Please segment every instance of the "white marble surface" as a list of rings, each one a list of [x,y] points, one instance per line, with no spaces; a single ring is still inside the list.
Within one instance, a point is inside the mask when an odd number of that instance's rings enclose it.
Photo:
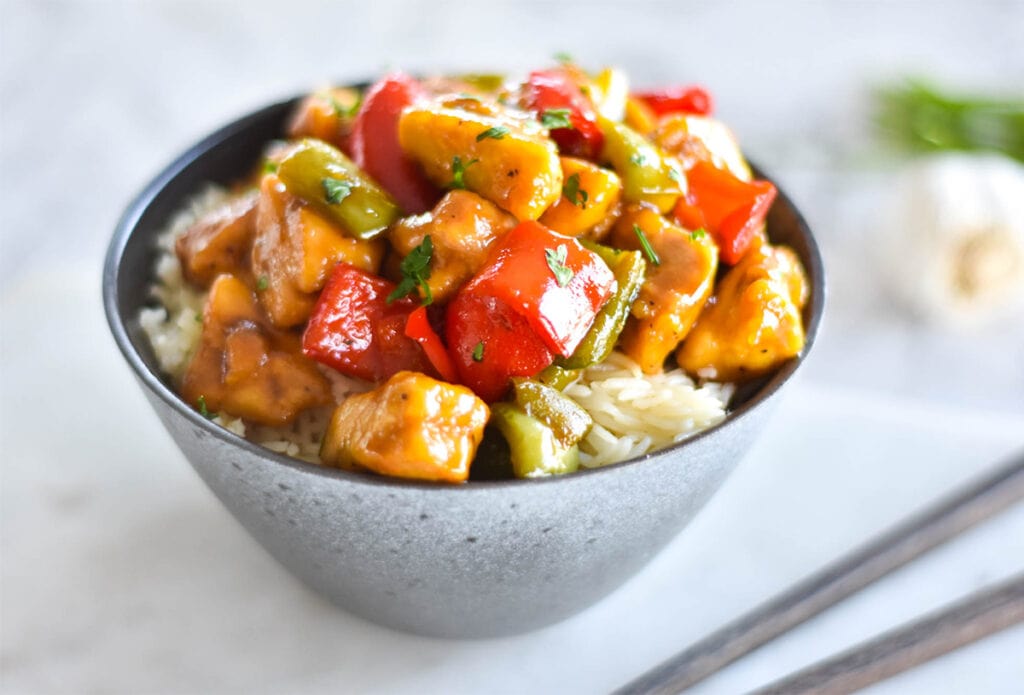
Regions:
[[[1024,85],[1024,4],[1018,2],[834,3],[380,2],[369,4],[312,2],[1,2],[0,7],[0,605],[0,690],[13,693],[344,692],[606,692],[1024,444],[1024,318],[968,333],[919,324],[892,304],[877,286],[868,248],[890,175],[866,136],[865,92],[878,79],[909,72],[933,74],[952,84],[1007,88]],[[387,65],[415,68],[527,67],[565,49],[589,64],[618,63],[647,84],[687,80],[707,82],[749,150],[787,186],[818,232],[832,282],[827,321],[811,360],[780,406],[772,428],[695,522],[643,572],[616,593],[576,618],[527,636],[479,642],[437,641],[387,631],[340,612],[296,584],[250,540],[202,485],[151,414],[107,333],[99,301],[99,266],[113,223],[132,194],[172,156],[212,127],[256,105],[330,79],[361,78]],[[1024,509],[1017,508],[941,549],[704,683],[699,692],[732,693],[748,689],[1024,568]],[[1024,690],[1024,628],[1019,626],[879,685],[877,693],[1012,693]]]

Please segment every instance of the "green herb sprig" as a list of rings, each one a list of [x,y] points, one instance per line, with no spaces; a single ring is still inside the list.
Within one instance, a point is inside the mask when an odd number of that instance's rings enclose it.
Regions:
[[[589,197],[588,192],[580,187],[580,174],[577,172],[569,176],[566,180],[563,186],[563,195],[569,202],[578,207],[585,208]]]
[[[212,420],[217,417],[217,413],[209,411],[207,406],[205,397],[204,395],[200,395],[197,400],[197,405],[201,416],[208,419]]]
[[[430,262],[433,250],[433,245],[430,235],[426,235],[420,245],[416,246],[401,262],[400,268],[403,278],[394,290],[387,297],[385,301],[389,304],[416,291],[418,286],[423,292],[422,306],[426,306],[431,304],[433,300],[431,291],[427,280],[430,276]]]
[[[476,136],[476,141],[479,142],[489,138],[499,140],[503,139],[509,132],[509,128],[504,126],[498,125],[489,128],[483,131]]]
[[[555,249],[545,249],[545,255],[547,263],[553,274],[559,287],[563,288],[567,286],[574,275],[573,271],[565,265],[567,258],[568,250],[565,244],[561,244]]]
[[[362,101],[361,97],[355,99],[351,106],[345,107],[332,93],[326,93],[325,95],[336,115],[342,118],[350,118],[356,115],[361,107]]]
[[[540,115],[540,124],[547,129],[574,128],[570,118],[570,110],[567,108],[559,109],[546,109]]]
[[[470,166],[479,162],[478,158],[472,159],[464,164],[459,156],[454,156],[452,163],[452,181],[448,186],[453,189],[466,189],[464,178],[466,171]]]
[[[971,97],[946,93],[921,80],[910,80],[905,83],[877,90],[875,97],[876,107],[875,124],[879,132],[890,141],[908,150],[925,151],[944,151],[995,150],[1024,162],[1024,97],[1010,98]]]
[[[660,264],[660,258],[651,245],[644,232],[637,224],[633,224],[633,230],[639,240],[643,250],[648,260],[656,266]]]
[[[350,195],[352,191],[351,183],[344,180],[331,177],[323,177],[321,181],[326,201],[331,204],[338,204]]]

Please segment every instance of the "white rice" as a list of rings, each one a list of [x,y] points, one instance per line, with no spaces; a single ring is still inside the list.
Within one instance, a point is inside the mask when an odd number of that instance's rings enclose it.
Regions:
[[[644,375],[638,364],[617,350],[605,362],[585,369],[578,380],[563,391],[590,413],[594,420],[593,428],[580,444],[581,466],[597,467],[635,457],[673,444],[722,421],[726,414],[726,405],[734,390],[731,384],[705,383],[699,386],[679,368],[657,375]]]
[[[591,414],[595,425],[580,444],[581,464],[586,467],[597,467],[639,456],[680,441],[723,420],[734,386],[707,382],[699,386],[679,368],[659,375],[644,375],[637,364],[620,352],[613,352],[607,361],[584,370],[577,381],[563,391]],[[174,250],[174,241],[199,217],[228,198],[225,190],[212,186],[193,198],[158,237],[159,256],[156,268],[157,281],[151,288],[152,297],[160,306],[140,310],[140,324],[149,339],[161,368],[178,388],[201,335],[204,293],[189,286],[183,279],[180,264]],[[281,454],[317,463],[319,447],[333,408],[327,407],[305,411],[290,425],[283,427],[257,426],[225,414],[218,414],[213,421],[231,432]],[[351,394],[369,390],[373,385],[322,366],[321,370],[331,381],[335,401],[339,403]]]
[[[151,295],[160,305],[154,308],[142,308],[139,318],[141,327],[147,335],[163,371],[179,384],[201,335],[204,293],[190,286],[183,280],[181,267],[174,249],[175,240],[191,226],[197,218],[221,204],[227,197],[226,191],[213,185],[191,198],[187,206],[173,217],[166,230],[157,237],[157,245],[160,252],[155,269],[157,281],[151,287]]]

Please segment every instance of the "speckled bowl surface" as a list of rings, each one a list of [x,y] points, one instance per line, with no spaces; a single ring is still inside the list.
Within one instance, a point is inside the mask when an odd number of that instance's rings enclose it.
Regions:
[[[233,122],[195,145],[159,174],[128,207],[111,240],[103,275],[104,304],[112,333],[154,409],[195,470],[251,535],[298,578],[353,613],[400,630],[445,637],[479,637],[520,633],[562,620],[599,600],[643,567],[702,507],[741,458],[768,417],[774,397],[804,359],[792,360],[771,378],[741,394],[725,422],[671,448],[624,463],[559,478],[521,481],[475,481],[455,487],[392,480],[312,465],[267,451],[214,425],[185,404],[162,375],[138,320],[139,309],[148,303],[156,253],[155,236],[184,202],[210,182],[230,183],[257,164],[263,144],[282,134],[282,125],[296,100],[276,103]],[[786,196],[781,191],[768,220],[772,240],[790,245],[802,259],[811,280],[811,297],[804,314],[810,350],[825,302],[822,263],[810,230]]]

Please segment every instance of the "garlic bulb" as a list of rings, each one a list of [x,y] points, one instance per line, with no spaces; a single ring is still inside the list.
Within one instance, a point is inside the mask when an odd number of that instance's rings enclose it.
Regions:
[[[913,309],[930,319],[947,323],[982,323],[1024,299],[1024,165],[998,154],[954,154],[935,155],[918,161],[900,175],[893,189],[893,202],[882,231],[885,238],[879,246],[891,285]]]

